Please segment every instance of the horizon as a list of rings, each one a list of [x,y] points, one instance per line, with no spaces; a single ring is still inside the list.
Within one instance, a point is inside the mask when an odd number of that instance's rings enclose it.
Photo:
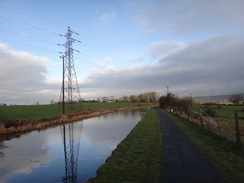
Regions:
[[[234,95],[240,95],[244,96],[244,93],[240,93],[236,94],[226,94],[228,95],[223,94],[210,96],[192,96],[193,99],[200,100],[197,102],[203,102],[203,100],[210,101],[215,101],[217,100],[213,98],[220,97],[230,97]],[[24,106],[41,105],[50,105],[57,104],[62,101],[51,101],[48,103],[39,103],[38,101],[35,103],[28,103],[28,100],[27,103],[23,104],[1,103],[0,102],[0,106],[5,106],[3,105],[10,106]],[[95,99],[89,99],[85,100],[85,99],[80,103],[85,102],[89,102],[93,101],[100,102],[102,103],[101,99],[104,98],[102,97],[100,98],[99,97]],[[109,97],[114,97],[114,99],[115,101],[120,99],[124,96],[121,96],[117,98],[113,96],[103,96],[106,97],[107,97],[108,100],[106,101],[109,101]],[[192,97],[189,95],[180,97],[181,98],[188,97]],[[225,98],[223,99],[216,99],[219,100],[226,100],[230,98]],[[159,96],[159,99],[161,96],[165,96],[168,94],[164,94],[164,95]],[[137,96],[141,94],[135,94]],[[126,96],[129,97],[130,97],[130,95]],[[141,103],[139,102],[134,102],[137,103]],[[177,94],[174,95],[178,96]],[[101,100],[97,100],[99,99]]]

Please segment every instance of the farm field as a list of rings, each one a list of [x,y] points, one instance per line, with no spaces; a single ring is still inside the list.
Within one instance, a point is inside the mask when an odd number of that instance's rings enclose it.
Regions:
[[[192,109],[194,111],[199,111],[199,107],[204,111],[210,110],[211,111],[214,113],[214,117],[210,115],[214,121],[215,121],[220,125],[225,126],[227,130],[226,132],[221,132],[218,130],[212,128],[212,131],[214,131],[218,134],[220,133],[228,139],[234,141],[235,141],[236,135],[235,137],[236,131],[235,116],[235,112],[239,113],[238,114],[238,118],[240,133],[241,133],[242,143],[244,140],[244,106],[224,105],[202,105],[198,106],[193,106]]]
[[[235,112],[238,112],[239,116],[239,117],[243,117],[244,119],[244,106],[227,105],[199,105],[201,106],[194,105],[192,108],[192,110],[196,111],[200,110],[198,108],[199,106],[202,110],[206,110],[208,108],[211,110],[215,111],[216,115],[216,117],[229,118],[233,118],[233,120],[235,116]]]
[[[55,116],[62,114],[62,106],[58,104],[51,104],[47,105],[37,105],[17,106],[19,105],[13,106],[1,106],[0,109],[0,120],[8,121],[11,120],[22,119],[20,120],[32,119],[47,118]],[[82,106],[83,106],[83,110],[96,110],[108,108],[121,107],[133,107],[141,105],[150,105],[150,103],[83,103]]]

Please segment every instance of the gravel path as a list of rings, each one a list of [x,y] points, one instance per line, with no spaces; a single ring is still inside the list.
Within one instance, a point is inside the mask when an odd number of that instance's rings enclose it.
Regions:
[[[164,113],[158,108],[156,108],[162,126],[163,134],[163,144],[164,150],[163,148],[162,165],[162,173],[161,171],[162,178],[161,182],[168,183],[222,183],[226,182],[223,179],[214,167],[194,146],[186,137],[178,127],[174,124],[172,119],[171,119]]]

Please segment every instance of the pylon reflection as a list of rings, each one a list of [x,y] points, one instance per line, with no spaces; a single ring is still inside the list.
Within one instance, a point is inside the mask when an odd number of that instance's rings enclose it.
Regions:
[[[73,123],[66,125],[63,126],[61,132],[62,130],[63,144],[64,150],[65,170],[65,175],[62,180],[66,183],[76,183],[78,182],[77,173],[79,153],[80,144],[81,134],[83,124],[82,122],[79,124],[75,124]],[[77,125],[79,125],[78,127],[77,129]]]

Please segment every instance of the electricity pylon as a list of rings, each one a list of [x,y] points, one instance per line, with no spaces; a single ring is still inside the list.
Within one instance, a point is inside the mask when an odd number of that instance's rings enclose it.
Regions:
[[[70,110],[78,109],[78,105],[81,100],[79,87],[76,75],[74,61],[73,51],[79,52],[78,50],[74,49],[73,48],[73,43],[77,41],[77,42],[81,43],[79,40],[72,38],[72,34],[74,34],[79,35],[79,34],[73,31],[68,27],[67,33],[64,35],[59,34],[61,35],[59,36],[63,36],[67,39],[66,40],[65,44],[57,44],[65,47],[65,51],[63,56],[60,58],[63,58],[63,78],[60,96],[60,103],[62,100],[63,104],[63,113],[65,113],[65,108],[69,109]],[[82,107],[82,104],[79,106]]]

